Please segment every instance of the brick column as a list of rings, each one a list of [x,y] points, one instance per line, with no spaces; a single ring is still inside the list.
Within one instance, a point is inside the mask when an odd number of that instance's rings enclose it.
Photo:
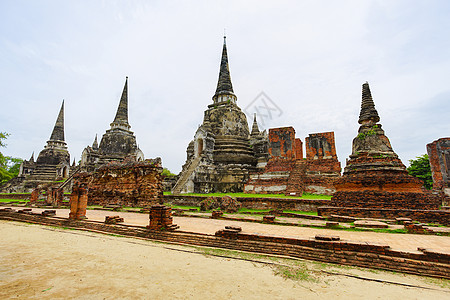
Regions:
[[[78,204],[77,215],[77,219],[86,219],[86,211],[88,199],[87,189],[85,188],[79,188]]]
[[[46,194],[46,204],[53,204],[54,197],[53,192],[53,188],[49,187],[48,189],[47,187]]]
[[[70,198],[70,208],[69,219],[76,219],[77,214],[79,197],[78,196],[78,188],[74,187]]]
[[[162,205],[154,205],[150,207],[149,217],[150,221],[148,226],[146,227],[153,230],[174,230],[178,228],[179,227],[174,224],[172,224],[173,220],[172,216],[171,215],[171,207],[169,207]]]
[[[88,199],[87,189],[76,187],[78,188],[74,188],[71,196],[70,203],[70,208],[69,219],[78,220],[82,219],[86,219],[86,211]]]
[[[64,193],[62,189],[56,189],[54,192],[54,206],[60,206],[62,204],[64,196]]]
[[[30,197],[30,203],[34,203],[37,202],[40,192],[39,189],[34,189],[31,194]]]

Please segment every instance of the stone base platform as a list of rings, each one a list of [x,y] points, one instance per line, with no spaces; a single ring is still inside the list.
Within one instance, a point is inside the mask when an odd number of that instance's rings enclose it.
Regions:
[[[450,226],[450,210],[424,210],[402,209],[365,208],[343,207],[336,207],[326,206],[318,208],[318,215],[323,216],[340,215],[361,218],[369,218],[392,219],[400,217],[404,217],[412,219],[412,220],[427,223],[438,223],[442,225]]]

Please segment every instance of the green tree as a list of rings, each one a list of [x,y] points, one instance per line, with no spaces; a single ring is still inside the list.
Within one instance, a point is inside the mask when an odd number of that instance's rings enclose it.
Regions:
[[[6,143],[2,140],[6,140],[6,138],[11,134],[4,132],[0,132],[0,147],[6,147]]]
[[[0,185],[4,183],[17,176],[19,172],[20,166],[23,160],[19,158],[9,157],[11,156],[4,156],[0,151]],[[4,140],[9,136],[9,134],[5,132],[0,132],[0,147],[6,147],[6,144]]]
[[[427,154],[424,154],[424,155],[416,157],[416,159],[409,160],[410,165],[407,169],[408,173],[411,175],[416,177],[420,179],[424,182],[424,187],[427,189],[432,189],[433,183],[431,169],[429,161],[429,158]]]
[[[164,177],[173,177],[177,175],[175,174],[173,174],[169,169],[165,168],[164,168],[161,174]]]

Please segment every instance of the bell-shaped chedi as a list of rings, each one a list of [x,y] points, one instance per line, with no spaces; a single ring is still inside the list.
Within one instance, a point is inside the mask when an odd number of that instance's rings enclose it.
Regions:
[[[56,121],[49,139],[44,148],[39,154],[36,160],[34,158],[34,152],[29,160],[24,160],[20,167],[18,177],[14,178],[0,188],[0,192],[17,193],[28,193],[40,185],[45,184],[49,184],[57,180],[61,180],[70,176],[70,155],[65,141],[64,126],[64,99],[57,117]]]
[[[45,166],[47,167],[52,166],[52,168],[60,169],[64,169],[64,171],[56,172],[60,175],[57,177],[64,177],[64,178],[68,176],[68,169],[70,165],[70,155],[67,149],[67,145],[65,141],[64,132],[64,100],[63,100],[59,113],[52,132],[50,138],[47,142],[47,144],[44,148],[39,154],[37,158],[36,162],[38,166]],[[40,170],[35,170],[35,175],[36,173]],[[53,176],[48,176],[46,177],[50,178]]]
[[[144,160],[144,154],[138,147],[134,133],[130,129],[131,127],[128,121],[128,76],[126,79],[115,117],[112,123],[110,123],[110,127],[102,137],[99,144],[96,136],[92,145],[85,148],[82,153],[81,162],[82,170],[91,172],[108,163],[122,161],[126,158],[128,158],[134,161],[140,161]]]
[[[437,209],[439,204],[436,198],[429,194],[424,192],[420,180],[408,174],[405,166],[394,151],[387,136],[379,123],[380,118],[374,104],[368,82],[362,85],[362,99],[361,110],[358,122],[360,126],[358,134],[353,140],[352,152],[346,166],[342,177],[335,184],[337,192],[332,196],[332,206],[368,208],[393,208],[416,209]]]
[[[256,164],[255,152],[250,143],[250,133],[246,115],[237,105],[237,98],[233,90],[229,68],[226,40],[224,36],[218,81],[215,93],[212,98],[213,102],[204,113],[203,123],[197,130],[187,149],[187,159],[177,182],[172,191],[175,194],[190,192],[206,193],[211,192],[242,192],[244,184],[249,179],[249,171],[254,169]]]

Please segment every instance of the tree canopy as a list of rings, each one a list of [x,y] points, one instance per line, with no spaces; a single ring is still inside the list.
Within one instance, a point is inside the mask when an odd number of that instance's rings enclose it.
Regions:
[[[165,177],[173,177],[177,175],[175,174],[174,174],[169,170],[170,169],[164,168],[161,174]]]
[[[410,165],[407,169],[407,170],[409,174],[418,178],[422,180],[424,183],[425,188],[430,189],[432,189],[433,183],[432,175],[429,160],[428,154],[424,154],[424,155],[416,157],[416,159],[409,160]]]
[[[15,158],[10,156],[5,156],[0,151],[0,185],[4,183],[17,176],[19,173],[20,166],[23,160],[19,158]],[[10,135],[9,134],[5,132],[0,132],[0,147],[6,147],[5,139]]]

